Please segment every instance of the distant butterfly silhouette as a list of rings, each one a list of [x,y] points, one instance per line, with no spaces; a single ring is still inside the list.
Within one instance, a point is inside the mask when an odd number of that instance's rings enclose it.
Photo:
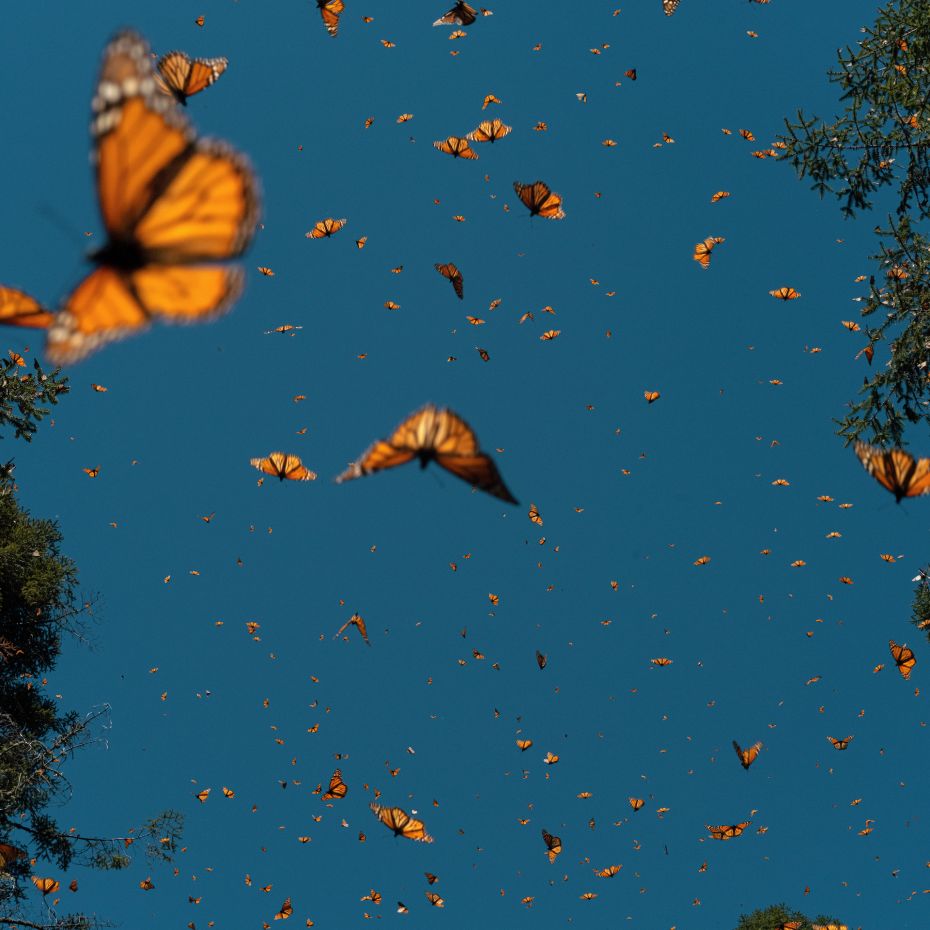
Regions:
[[[203,90],[214,83],[227,68],[228,62],[227,58],[191,59],[185,52],[173,51],[162,56],[157,63],[156,83],[163,92],[170,94],[180,103],[186,106],[187,98]]]
[[[920,496],[930,493],[930,458],[915,459],[903,449],[895,448],[887,451],[858,441],[853,448],[868,473],[874,477],[881,485],[894,494],[897,502],[906,497]]]
[[[492,459],[479,449],[476,436],[467,423],[451,410],[428,404],[405,419],[387,440],[378,440],[354,463],[335,480],[339,483],[419,459],[422,468],[432,461],[481,490],[510,503],[517,502],[505,485]]]
[[[241,292],[244,277],[239,267],[208,264],[240,256],[252,239],[259,211],[257,182],[246,160],[223,142],[198,138],[171,97],[158,91],[147,42],[134,32],[120,32],[107,47],[92,108],[94,115],[92,127],[99,202],[109,241],[90,258],[98,267],[74,289],[48,332],[46,354],[55,365],[75,362],[110,341],[142,331],[155,316],[174,323],[202,322],[226,312]]]

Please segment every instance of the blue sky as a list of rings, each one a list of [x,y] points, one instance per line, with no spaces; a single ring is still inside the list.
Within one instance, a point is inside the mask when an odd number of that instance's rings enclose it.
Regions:
[[[846,224],[783,164],[756,159],[800,106],[827,116],[837,105],[824,73],[875,13],[866,2],[683,3],[670,19],[655,0],[595,8],[519,2],[497,5],[458,42],[431,25],[444,4],[350,0],[334,40],[308,1],[100,2],[93,6],[44,4],[8,9],[3,32],[6,232],[0,280],[55,304],[82,276],[84,249],[104,237],[88,165],[89,104],[104,42],[121,25],[137,27],[157,50],[229,57],[229,70],[187,108],[194,125],[248,153],[263,185],[263,225],[244,259],[248,288],[230,315],[209,326],[155,329],[73,367],[71,393],[16,463],[23,501],[36,515],[57,517],[87,593],[100,593],[92,649],[69,645],[49,685],[68,708],[112,707],[101,742],[69,767],[75,795],[60,817],[80,830],[121,833],[148,815],[173,806],[188,817],[178,875],[140,860],[126,873],[76,873],[81,889],[67,904],[133,927],[258,927],[292,897],[292,925],[343,928],[371,915],[409,927],[623,925],[698,930],[735,926],[739,913],[777,901],[863,927],[927,927],[923,778],[927,765],[922,646],[908,623],[913,575],[927,561],[922,501],[896,507],[834,434],[834,421],[863,378],[862,339],[840,325],[855,315],[877,215]],[[468,420],[521,505],[513,508],[438,472],[407,468],[335,487],[331,477],[425,401],[448,405]],[[440,155],[431,144],[497,115],[515,130],[469,164]],[[370,785],[384,802],[419,811],[436,843],[397,841],[369,813]],[[248,460],[277,448],[300,455],[319,481],[258,486]],[[529,220],[511,188],[539,177],[564,197],[564,221]],[[330,809],[310,792],[340,764],[350,793]],[[888,638],[914,645],[919,665],[907,683],[888,656]],[[372,646],[331,637],[355,610],[366,619]],[[328,241],[303,236],[325,216],[348,217],[347,228]],[[753,824],[733,842],[710,841],[704,825],[738,822]],[[690,258],[696,241],[724,236],[706,272]],[[452,260],[464,273],[464,302],[432,267]],[[766,744],[752,770],[743,772],[729,743]],[[35,333],[7,331],[7,348],[42,350]],[[564,853],[550,866],[540,829],[562,836]],[[782,305],[768,291],[791,284],[803,298]],[[294,338],[263,334],[284,322],[303,326]],[[609,882],[592,872],[615,862],[624,868]],[[856,736],[841,754],[826,737]],[[442,911],[428,906],[427,889],[446,898]],[[488,92],[504,102],[481,113]],[[545,525],[526,518],[535,502]],[[626,798],[647,800],[634,816]]]

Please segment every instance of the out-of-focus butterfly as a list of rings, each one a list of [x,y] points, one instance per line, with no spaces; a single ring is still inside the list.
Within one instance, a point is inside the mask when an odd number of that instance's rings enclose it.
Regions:
[[[812,930],[848,930],[847,925],[835,922],[831,922],[824,925],[820,924],[811,924]]]
[[[716,245],[723,243],[726,240],[722,237],[708,237],[694,246],[693,259],[699,263],[703,269],[709,268],[711,258],[711,254]]]
[[[342,778],[342,774],[341,770],[337,768],[331,777],[328,789],[322,796],[322,800],[339,799],[345,799],[348,789]]]
[[[228,67],[228,60],[223,57],[207,59],[200,58],[192,59],[185,53],[180,51],[173,51],[164,55],[158,60],[155,81],[161,91],[171,95],[180,103],[185,106],[188,98],[213,84]]]
[[[562,851],[562,842],[560,838],[549,833],[543,828],[542,831],[542,837],[547,848],[546,853],[550,863],[553,863],[557,857]]]
[[[54,321],[55,315],[41,306],[37,300],[19,289],[0,286],[0,324],[34,328],[48,328]]]
[[[743,768],[748,770],[757,757],[763,745],[761,741],[757,742],[745,750],[740,747],[737,741],[733,740],[732,744]]]
[[[289,896],[282,904],[278,912],[274,916],[274,920],[281,920],[288,919],[293,913],[293,907]]]
[[[849,744],[854,739],[851,735],[841,739],[837,739],[831,736],[827,736],[828,741],[833,745],[834,749],[841,751],[846,750]]]
[[[433,26],[447,25],[468,26],[474,23],[477,17],[477,10],[462,0],[458,0],[454,7],[433,23]]]
[[[466,139],[477,143],[494,142],[498,139],[506,136],[512,131],[512,127],[504,124],[498,117],[491,121],[482,121],[476,129],[466,135]]]
[[[335,37],[337,36],[339,25],[339,18],[344,10],[344,4],[343,0],[316,0],[323,22],[330,36]]]
[[[354,625],[358,630],[367,645],[371,645],[367,635],[366,625],[364,619],[355,612],[340,628],[335,635],[334,639],[339,637],[350,625]]]
[[[644,799],[639,798],[629,797],[628,800],[629,803],[634,812],[640,810],[644,805]]]
[[[680,0],[662,0],[662,5],[665,16],[670,16],[674,14],[680,3]]]
[[[430,891],[425,891],[424,894],[432,906],[443,908],[445,903],[443,898],[439,895]]]
[[[468,160],[476,160],[479,156],[470,146],[466,138],[454,136],[450,136],[443,140],[433,142],[433,147],[444,153],[452,155],[455,158],[462,158]]]
[[[326,219],[316,222],[311,230],[305,234],[306,238],[318,239],[332,236],[343,228],[347,222],[347,218],[337,219],[329,217]]]
[[[889,640],[889,647],[897,668],[901,675],[905,680],[909,679],[912,670],[916,664],[916,659],[912,650],[906,645],[899,645],[893,640]]]
[[[354,463],[335,479],[339,483],[418,459],[423,469],[431,460],[463,480],[492,495],[510,503],[518,503],[505,485],[492,459],[479,449],[476,436],[467,423],[451,410],[428,404],[405,419],[387,440],[378,440]]]
[[[48,877],[41,877],[33,875],[30,876],[33,883],[43,896],[47,895],[51,893],[56,893],[60,888],[60,882],[54,878]]]
[[[524,205],[530,210],[531,216],[540,216],[544,218],[561,220],[566,216],[562,208],[562,199],[560,195],[551,191],[547,184],[538,180],[529,184],[524,184],[514,181],[513,185],[515,192]]]
[[[100,207],[109,241],[90,258],[98,267],[72,291],[48,333],[46,353],[54,365],[75,362],[108,342],[142,331],[155,316],[176,324],[209,320],[227,311],[241,292],[244,277],[239,267],[208,264],[240,256],[251,240],[259,213],[258,184],[246,160],[223,142],[198,138],[171,97],[158,91],[148,45],[139,35],[130,31],[119,33],[107,46],[92,108],[95,166]]]
[[[789,286],[784,286],[768,292],[770,295],[777,299],[788,301],[800,298],[801,294],[793,288]]]
[[[881,485],[894,494],[898,503],[904,498],[924,495],[930,492],[930,458],[915,459],[903,449],[896,448],[886,451],[860,441],[855,444],[855,451],[867,472],[875,478]]]
[[[282,481],[286,479],[305,481],[316,479],[318,475],[305,467],[298,456],[279,452],[272,452],[265,458],[250,458],[250,464],[264,473],[277,477]]]
[[[371,810],[382,823],[394,832],[395,836],[402,836],[409,839],[432,844],[433,838],[426,833],[423,822],[412,817],[399,807],[385,807],[373,802],[369,805]]]
[[[10,864],[26,856],[25,851],[8,844],[0,843],[0,873]]]
[[[751,820],[732,825],[720,825],[716,826],[706,825],[708,831],[713,839],[722,840],[728,840],[740,836],[746,828],[751,824]]]
[[[434,265],[436,271],[444,277],[448,279],[452,285],[456,294],[460,300],[463,299],[463,277],[456,265],[452,263],[442,264],[438,263]]]

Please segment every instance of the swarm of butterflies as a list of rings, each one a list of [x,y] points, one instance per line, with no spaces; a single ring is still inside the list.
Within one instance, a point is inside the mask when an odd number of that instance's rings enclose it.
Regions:
[[[216,83],[229,65],[225,58],[193,59],[180,50],[164,54],[154,62],[147,42],[135,32],[123,31],[107,45],[92,106],[93,157],[99,203],[108,241],[89,257],[94,267],[54,312],[20,289],[0,286],[0,324],[46,330],[45,355],[56,366],[76,363],[111,342],[142,333],[155,319],[168,323],[197,323],[215,319],[232,308],[245,286],[242,268],[232,263],[248,249],[261,216],[260,184],[247,158],[224,142],[200,137],[186,115],[187,100]],[[472,427],[454,411],[428,403],[405,418],[386,438],[376,440],[334,479],[338,484],[415,461],[424,469],[432,461],[473,488],[509,504],[518,504],[490,455],[482,449]],[[930,458],[916,459],[902,449],[883,450],[859,441],[854,450],[867,472],[898,501],[930,493]],[[435,141],[432,146],[444,155],[467,160],[479,159],[475,146],[493,144],[510,134],[513,128],[495,119],[481,122],[472,132]],[[514,193],[532,217],[558,221],[566,218],[561,196],[542,180],[513,182]],[[417,813],[371,801],[370,813],[396,837],[427,844],[434,841]],[[295,454],[274,450],[249,462],[264,477],[307,483],[319,477]],[[433,24],[466,28],[493,12],[459,1]],[[337,38],[344,0],[315,0],[327,34]],[[722,842],[739,838],[753,822],[750,818],[736,823],[705,824],[708,838]],[[908,679],[917,661],[911,648],[889,640],[890,655],[902,679]],[[695,244],[692,258],[705,271],[724,238],[711,235]],[[464,277],[455,262],[434,264],[459,300],[464,299]],[[329,238],[344,229],[347,219],[328,217],[315,223],[305,236],[312,239]],[[765,748],[760,740],[744,748],[735,740],[731,743],[740,766],[748,772]],[[321,797],[326,802],[344,800],[350,789],[337,767]],[[552,864],[564,852],[561,838],[542,827],[542,852]],[[337,638],[353,627],[366,645],[372,646],[364,619],[356,612],[338,629]],[[24,850],[0,843],[0,868],[25,856]],[[32,877],[43,896],[59,891],[57,879]],[[785,285],[770,292],[773,298],[789,302],[802,295]],[[825,737],[836,751],[846,751],[855,736]],[[673,16],[681,0],[661,0],[664,15]],[[446,903],[438,893],[426,891],[428,903],[441,909]],[[287,919],[294,911],[289,897],[274,918]],[[594,870],[599,878],[613,878],[622,866]],[[658,390],[646,390],[643,397],[651,405],[662,397]],[[628,798],[633,813],[644,807],[644,798]],[[535,503],[528,512],[532,523],[543,524]],[[789,921],[772,930],[798,930],[801,922]],[[666,656],[650,660],[658,669],[673,664]],[[846,930],[845,926],[832,923],[813,930]],[[522,753],[534,744],[523,738],[516,743]],[[546,668],[546,656],[536,650],[539,670]],[[555,765],[559,757],[550,752],[544,762]],[[551,329],[542,339],[555,339],[560,332]],[[426,872],[430,888],[439,879]],[[285,326],[269,332],[283,333],[295,327]],[[719,190],[712,202],[730,195]],[[409,910],[398,901],[399,914]],[[704,555],[694,565],[711,561]]]

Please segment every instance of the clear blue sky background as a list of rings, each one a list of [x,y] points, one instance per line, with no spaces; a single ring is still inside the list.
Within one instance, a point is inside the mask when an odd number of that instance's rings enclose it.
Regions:
[[[245,260],[249,287],[231,315],[210,326],[164,329],[107,349],[71,370],[73,390],[29,448],[16,444],[17,474],[26,507],[59,520],[87,593],[100,593],[92,650],[69,645],[50,684],[67,708],[112,707],[102,742],[69,765],[75,795],[60,816],[81,831],[122,833],[146,816],[172,806],[188,816],[178,875],[138,860],[127,873],[76,873],[81,891],[62,900],[133,928],[258,928],[291,896],[292,923],[342,930],[370,914],[412,928],[606,926],[722,930],[742,912],[778,901],[858,927],[916,930],[930,925],[926,808],[925,651],[908,624],[913,574],[927,559],[927,504],[896,507],[834,434],[833,421],[863,378],[862,337],[849,333],[878,215],[846,224],[782,163],[756,160],[800,105],[826,115],[836,104],[824,74],[875,11],[861,0],[757,4],[687,0],[667,19],[658,0],[595,4],[499,2],[456,43],[431,24],[445,4],[348,0],[338,39],[330,39],[308,0],[96,3],[12,5],[3,12],[4,229],[0,279],[56,303],[83,274],[84,230],[103,238],[88,162],[89,104],[104,42],[123,24],[140,29],[156,50],[229,57],[229,71],[188,107],[197,128],[250,154],[264,187],[264,225]],[[511,508],[444,474],[405,469],[336,487],[329,479],[412,410],[431,399],[464,415],[521,503]],[[501,116],[514,132],[469,164],[440,155],[431,141],[472,129],[482,117]],[[382,789],[382,802],[420,811],[435,844],[394,840],[370,815],[364,783]],[[301,455],[320,481],[258,486],[248,459],[278,448]],[[564,222],[529,221],[510,185],[541,178],[564,197]],[[887,639],[914,640],[919,666],[904,683],[888,655]],[[350,793],[329,809],[310,791],[340,763]],[[373,646],[331,637],[354,610],[366,617]],[[727,844],[709,840],[704,826],[750,819],[745,835]],[[324,216],[349,218],[333,240],[307,241],[303,233]],[[723,235],[708,272],[690,258],[695,241]],[[748,774],[733,754],[731,739],[766,746]],[[450,260],[465,274],[465,301],[431,267]],[[425,870],[439,875],[444,911],[427,904]],[[563,856],[548,864],[540,828],[563,837]],[[34,333],[6,332],[6,348],[41,347]],[[283,322],[304,326],[295,338],[262,335]],[[767,294],[785,284],[804,296],[784,305]],[[849,750],[835,753],[825,737],[853,734]],[[613,862],[624,866],[611,882],[592,874]],[[385,899],[380,907],[358,900],[374,887]],[[526,518],[531,501],[542,511],[542,529]],[[481,114],[485,93],[504,101]],[[633,816],[627,796],[647,799]]]

